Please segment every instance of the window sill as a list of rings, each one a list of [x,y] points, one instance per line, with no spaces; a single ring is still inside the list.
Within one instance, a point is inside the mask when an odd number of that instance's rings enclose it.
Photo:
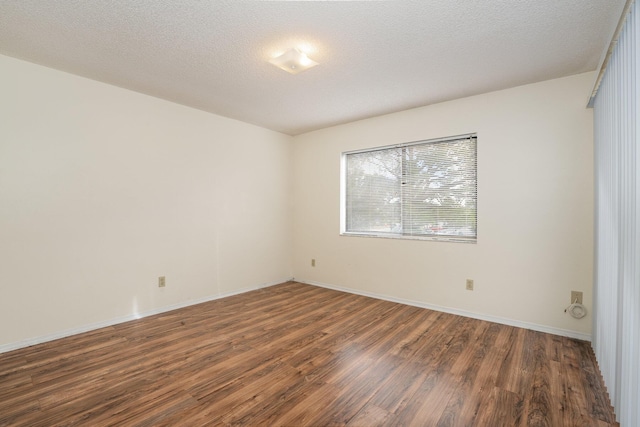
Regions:
[[[381,234],[351,232],[350,232],[341,232],[340,236],[354,237],[377,238],[407,240],[434,241],[457,243],[477,244],[477,238],[471,238],[456,236],[429,236],[425,235],[421,236],[413,236],[389,233]]]

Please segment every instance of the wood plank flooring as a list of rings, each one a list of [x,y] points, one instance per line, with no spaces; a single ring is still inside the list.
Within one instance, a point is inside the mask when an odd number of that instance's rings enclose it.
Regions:
[[[263,426],[617,426],[589,343],[291,282],[194,306],[7,353],[0,354],[0,426]]]

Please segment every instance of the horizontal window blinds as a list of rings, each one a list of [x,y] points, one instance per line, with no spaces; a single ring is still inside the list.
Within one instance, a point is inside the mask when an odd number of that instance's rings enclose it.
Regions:
[[[477,139],[475,135],[421,142],[385,148],[346,154],[345,189],[345,232],[350,233],[418,237],[438,237],[474,240],[477,235]]]
[[[401,214],[401,203],[402,149],[395,149],[381,150],[354,154],[347,156],[347,181],[346,216],[347,231],[356,232],[367,232],[390,233],[399,230]]]

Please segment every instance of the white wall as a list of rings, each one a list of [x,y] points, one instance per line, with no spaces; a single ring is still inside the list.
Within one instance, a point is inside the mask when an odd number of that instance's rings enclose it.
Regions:
[[[291,137],[278,133],[0,55],[0,348],[8,349],[73,330],[280,281],[291,277]],[[166,275],[167,287],[159,290],[156,278]]]
[[[593,77],[592,72],[411,110],[343,125],[294,137],[294,276],[298,280],[415,302],[491,319],[501,318],[512,324],[522,324],[536,328],[588,339],[591,332],[591,318],[573,319],[563,311],[569,303],[571,290],[584,291],[584,303],[591,312],[593,240],[593,112],[585,108]],[[468,133],[478,133],[478,243],[473,244],[415,241],[339,236],[339,169],[341,152],[351,150]],[[464,290],[467,277],[475,280],[475,291]],[[316,268],[310,265],[310,258],[316,258]]]
[[[587,309],[591,308],[593,232],[592,114],[583,107],[594,75],[590,73],[439,104],[326,129],[293,138],[264,129],[0,55],[0,350],[64,333],[285,280],[293,275],[300,280],[354,290],[536,327],[588,338],[591,332],[591,316],[577,321],[564,313],[571,290],[583,290]],[[342,151],[473,132],[478,132],[479,180],[478,244],[470,244],[349,237],[339,237],[339,159]],[[475,279],[474,292],[464,290],[465,278]],[[159,290],[156,277],[166,275],[167,287]]]

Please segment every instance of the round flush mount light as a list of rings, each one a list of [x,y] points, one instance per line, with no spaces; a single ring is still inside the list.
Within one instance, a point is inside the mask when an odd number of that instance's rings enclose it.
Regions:
[[[313,67],[318,64],[318,63],[309,58],[306,54],[295,48],[290,48],[280,55],[268,61],[279,68],[292,74],[296,74]]]

